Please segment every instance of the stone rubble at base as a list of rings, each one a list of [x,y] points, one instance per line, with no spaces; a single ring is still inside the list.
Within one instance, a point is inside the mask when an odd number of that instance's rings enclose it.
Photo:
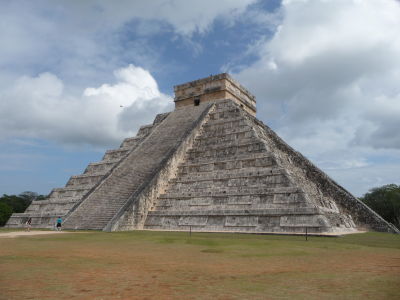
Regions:
[[[255,118],[255,98],[249,92],[225,73],[180,85],[175,87],[175,110],[169,113],[157,115],[152,125],[142,126],[136,137],[125,139],[119,149],[107,151],[101,162],[89,164],[83,175],[72,176],[64,188],[53,189],[47,200],[33,202],[24,213],[12,215],[6,226],[20,228],[28,217],[32,217],[32,227],[45,228],[53,227],[58,215],[65,219],[64,228],[76,229],[123,230],[147,229],[156,230],[180,230],[260,233],[313,233],[322,234],[349,233],[361,230],[373,230],[385,232],[398,232],[398,230],[332,180],[303,156],[291,148],[268,127]],[[217,98],[221,95],[228,98]]]

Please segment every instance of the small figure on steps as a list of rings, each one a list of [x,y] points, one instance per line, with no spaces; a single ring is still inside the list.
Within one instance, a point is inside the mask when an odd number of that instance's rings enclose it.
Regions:
[[[56,227],[57,231],[61,231],[62,227],[62,218],[60,217],[58,217]]]
[[[25,225],[26,227],[26,231],[28,231],[29,232],[31,228],[31,226],[32,218],[30,218],[26,221]]]

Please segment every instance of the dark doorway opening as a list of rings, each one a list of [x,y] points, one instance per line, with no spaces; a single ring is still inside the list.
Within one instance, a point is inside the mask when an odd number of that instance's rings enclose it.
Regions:
[[[194,100],[194,106],[199,106],[200,102],[200,97],[195,97]]]

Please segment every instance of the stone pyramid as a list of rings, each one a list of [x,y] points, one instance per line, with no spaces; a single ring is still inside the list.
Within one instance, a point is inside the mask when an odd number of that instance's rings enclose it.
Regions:
[[[64,188],[54,189],[47,200],[33,202],[23,214],[13,214],[8,223],[8,227],[20,227],[28,217],[32,217],[34,227],[52,227],[58,215],[65,219],[64,227],[72,229],[93,229],[109,231],[142,229],[155,230],[179,230],[263,233],[301,233],[336,234],[356,232],[362,230],[373,230],[385,232],[399,232],[394,226],[388,223],[368,207],[335,182],[303,156],[289,146],[264,124],[255,118],[256,110],[256,98],[227,74],[218,75],[175,86],[175,110],[169,113],[157,115],[152,125],[142,126],[136,137],[125,139],[119,149],[107,151],[101,162],[89,164],[83,175],[72,176]]]

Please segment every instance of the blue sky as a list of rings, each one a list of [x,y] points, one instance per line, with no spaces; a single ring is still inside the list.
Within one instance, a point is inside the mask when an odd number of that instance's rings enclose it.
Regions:
[[[139,126],[152,122],[156,113],[172,110],[173,85],[228,71],[257,97],[258,118],[270,126],[291,145],[309,158],[339,183],[358,196],[377,186],[390,183],[400,184],[400,71],[400,3],[394,0],[330,0],[322,1],[302,0],[272,1],[243,0],[197,1],[174,0],[134,1],[4,1],[0,2],[0,184],[0,193],[14,194],[29,190],[47,195],[53,187],[63,187],[70,176],[81,173],[89,162],[100,160],[105,150],[118,147],[123,138],[134,135]]]

